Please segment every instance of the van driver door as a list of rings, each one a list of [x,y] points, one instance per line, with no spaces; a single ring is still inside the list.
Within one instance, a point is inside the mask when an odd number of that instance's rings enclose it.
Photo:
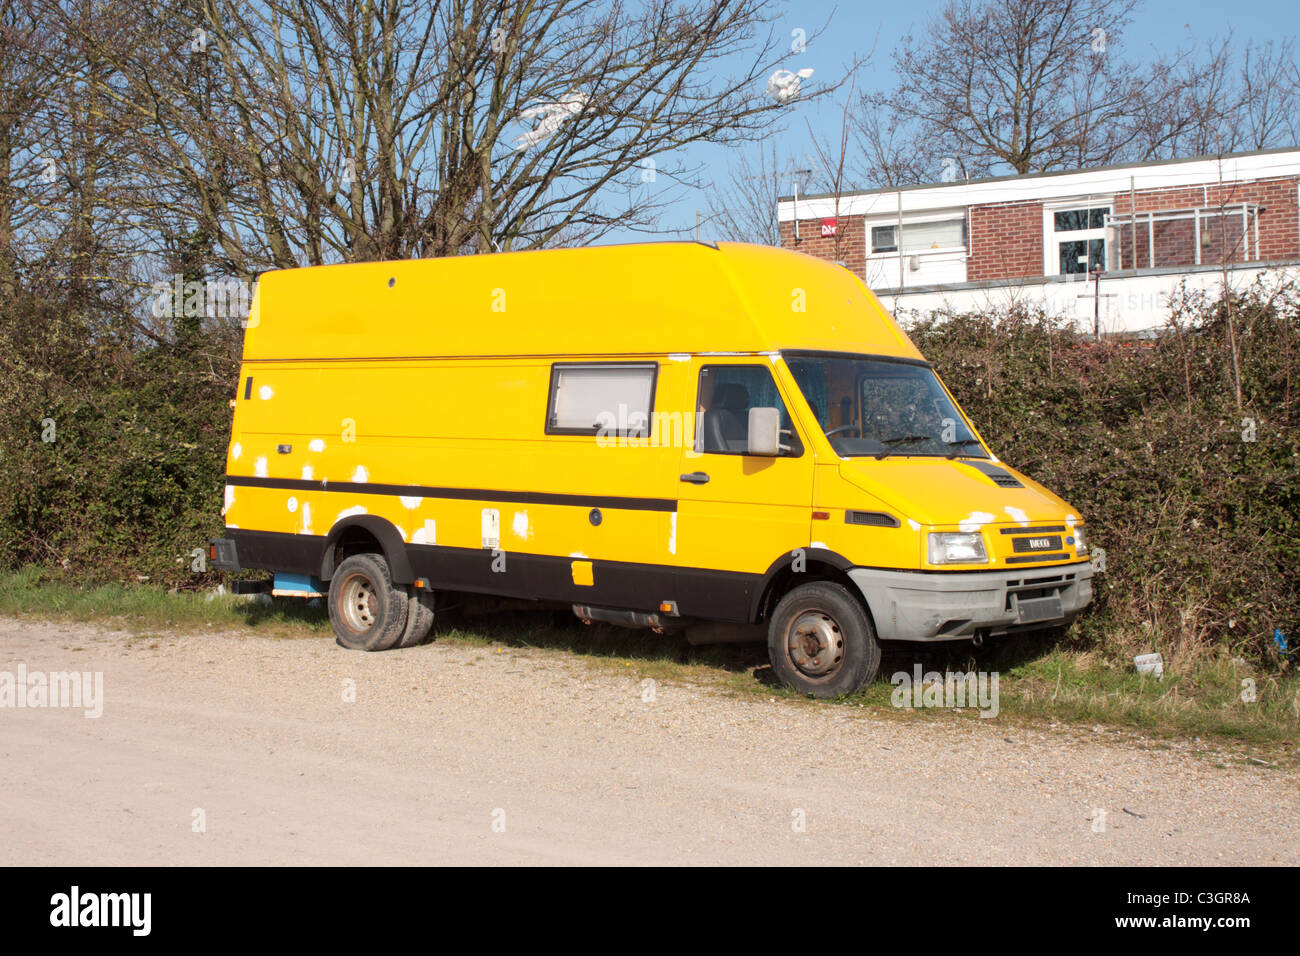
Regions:
[[[681,590],[680,614],[698,613],[725,620],[744,620],[764,574],[779,557],[810,544],[814,454],[797,432],[767,357],[708,358],[700,365],[696,379],[693,440],[683,450],[679,480],[675,553]],[[780,412],[782,449],[776,457],[748,454],[750,408],[775,407]]]

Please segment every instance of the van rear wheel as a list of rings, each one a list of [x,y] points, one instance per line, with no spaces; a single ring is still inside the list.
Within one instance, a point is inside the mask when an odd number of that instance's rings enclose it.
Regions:
[[[770,619],[768,639],[769,655],[775,673],[785,685],[799,692],[819,698],[832,698],[855,693],[876,675],[881,661],[881,647],[869,618],[861,604],[841,585],[827,581],[816,581],[794,588],[781,599]]]
[[[402,636],[396,646],[400,648],[411,647],[426,643],[430,639],[435,617],[435,595],[424,589],[410,587],[407,593],[407,622]]]
[[[329,615],[338,644],[351,650],[382,651],[394,647],[404,635],[408,616],[408,599],[405,591],[393,585],[387,563],[381,555],[366,553],[349,556],[339,565],[330,580],[329,595]]]

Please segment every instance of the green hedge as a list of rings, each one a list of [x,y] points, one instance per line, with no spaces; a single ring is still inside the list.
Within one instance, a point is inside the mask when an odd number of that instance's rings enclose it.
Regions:
[[[1275,627],[1297,643],[1300,582],[1300,480],[1296,446],[1300,359],[1296,295],[1268,296],[1258,289],[1228,302],[1180,306],[1175,328],[1152,341],[1094,344],[1057,321],[1024,312],[952,315],[912,327],[913,339],[936,366],[1000,458],[1066,497],[1088,521],[1092,544],[1108,551],[1108,570],[1093,609],[1075,629],[1073,640],[1111,654],[1158,649],[1174,655],[1218,647],[1276,663]],[[0,559],[9,569],[30,564],[61,569],[80,582],[149,579],[172,586],[200,586],[216,579],[191,573],[186,555],[221,529],[222,473],[238,354],[238,333],[213,332],[202,345],[188,348],[104,334],[39,302],[9,303],[0,334]],[[42,442],[42,420],[55,421],[55,441]]]
[[[1093,342],[1056,321],[1026,311],[938,317],[910,329],[913,339],[939,371],[998,456],[1067,499],[1088,521],[1092,546],[1107,550],[1107,570],[1093,608],[1076,629],[1077,640],[1118,654],[1157,649],[1175,655],[1218,646],[1265,661],[1279,659],[1273,633],[1279,628],[1294,646],[1300,615],[1300,472],[1297,468],[1297,402],[1300,398],[1300,299],[1293,294],[1269,295],[1260,286],[1232,300],[1203,304],[1180,298],[1171,328],[1152,340]]]

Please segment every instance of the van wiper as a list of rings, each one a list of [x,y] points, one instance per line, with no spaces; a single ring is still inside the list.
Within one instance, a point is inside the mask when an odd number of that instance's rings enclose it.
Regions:
[[[926,435],[904,435],[882,440],[881,444],[886,447],[879,452],[875,456],[877,460],[883,460],[890,452],[889,447],[896,444],[930,440],[932,436]]]
[[[951,450],[947,456],[950,460],[956,457],[961,449],[970,444],[979,444],[979,440],[975,438],[972,437],[947,443]]]

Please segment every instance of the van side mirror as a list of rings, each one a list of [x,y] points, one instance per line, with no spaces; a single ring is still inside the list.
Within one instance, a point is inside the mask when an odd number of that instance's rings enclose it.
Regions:
[[[748,441],[746,453],[751,456],[773,457],[781,453],[780,436],[780,410],[775,407],[751,407],[748,413]]]

